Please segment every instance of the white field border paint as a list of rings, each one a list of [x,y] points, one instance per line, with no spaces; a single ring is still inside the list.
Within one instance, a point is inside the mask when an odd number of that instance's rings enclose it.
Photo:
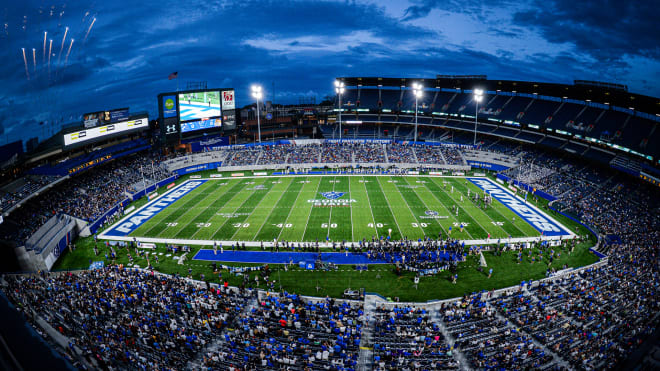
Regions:
[[[163,197],[189,182],[202,180],[211,181],[225,181],[228,179],[216,178],[201,178],[203,179],[188,180],[175,187],[141,207],[131,214],[121,219],[98,235],[98,239],[117,241],[135,241],[155,243],[167,243],[181,245],[196,245],[211,246],[216,242],[221,242],[226,245],[231,245],[231,243],[244,242],[246,246],[256,247],[261,245],[261,241],[235,241],[201,240],[158,238],[131,236],[111,236],[105,235],[105,233],[151,204],[157,202]],[[571,230],[558,221],[532,205],[527,204],[530,208],[539,213],[570,233],[569,235],[555,236],[547,236],[525,237],[499,239],[500,243],[513,243],[547,241],[554,241],[576,236]],[[331,176],[361,177],[365,178],[372,177],[391,177],[396,175],[384,174],[291,174],[287,175],[269,175],[268,177],[278,178],[291,177],[298,177],[302,178]],[[467,245],[485,245],[497,243],[498,239],[481,239],[460,240]],[[470,178],[466,176],[461,176],[445,175],[441,176],[419,175],[404,175],[398,174],[398,176],[421,178],[429,177],[466,178]],[[476,178],[486,179],[500,188],[504,188],[487,177],[477,177],[471,176],[471,178]],[[332,243],[319,242],[319,247],[331,247]],[[263,177],[246,176],[239,179],[248,179],[263,178]],[[264,241],[264,246],[269,247],[274,244],[272,242]],[[347,243],[358,243],[358,241],[347,241]],[[524,199],[514,195],[518,199],[524,202]],[[512,193],[505,189],[504,192]]]
[[[160,202],[161,199],[183,188],[188,184],[192,182],[202,182],[195,189],[205,183],[208,179],[194,179],[192,180],[187,180],[176,186],[159,196],[152,200],[148,202],[144,205],[128,215],[122,218],[117,222],[116,222],[108,228],[105,229],[102,233],[98,235],[98,238],[103,239],[115,239],[120,236],[114,236],[106,235],[106,233],[114,229],[144,209],[151,206],[156,203]],[[180,200],[180,199],[184,197],[190,192],[194,190],[194,188],[182,196],[177,200],[172,203],[173,204]],[[165,210],[166,207],[161,210],[153,215],[152,217],[159,213],[161,211]],[[145,223],[142,222],[136,229]]]
[[[557,239],[566,237],[571,238],[575,236],[575,235],[571,230],[561,223],[555,219],[539,209],[535,206],[530,203],[527,203],[525,199],[515,194],[505,187],[496,182],[495,182],[488,178],[484,177],[478,177],[479,180],[487,181],[489,183],[493,186],[517,200],[536,213],[554,223],[568,233],[568,234],[553,236]],[[507,205],[503,202],[498,199],[498,198],[494,196],[492,197],[496,199],[523,220],[527,223],[531,225],[538,230],[531,222],[527,221],[525,217],[518,212]],[[466,179],[470,181],[478,187],[483,191],[479,185],[472,182],[471,178],[476,178],[474,177],[466,177]]]

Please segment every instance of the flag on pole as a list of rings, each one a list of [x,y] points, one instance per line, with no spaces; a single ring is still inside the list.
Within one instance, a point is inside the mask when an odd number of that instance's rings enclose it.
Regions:
[[[178,72],[174,72],[170,74],[169,73],[168,80],[170,80],[174,79],[178,77]]]

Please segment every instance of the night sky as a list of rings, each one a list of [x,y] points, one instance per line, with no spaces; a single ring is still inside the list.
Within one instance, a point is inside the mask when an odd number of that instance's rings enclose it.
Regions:
[[[265,89],[265,99],[281,103],[297,103],[300,96],[315,96],[318,102],[331,93],[334,76],[433,77],[437,74],[486,74],[491,79],[510,79],[570,83],[575,79],[599,80],[627,84],[632,92],[660,97],[660,32],[657,23],[660,13],[657,1],[488,0],[332,1],[312,2],[300,1],[131,1],[121,0],[96,2],[3,0],[0,9],[2,20],[0,39],[0,142],[50,136],[63,123],[75,121],[85,112],[129,106],[132,112],[148,111],[153,118],[157,113],[156,94],[177,89],[177,80],[168,81],[168,75],[177,70],[179,88],[184,89],[187,82],[207,81],[209,87],[235,87],[238,107],[250,103],[249,84],[260,83]],[[47,65],[51,38],[50,71]],[[44,56],[44,31],[46,35],[46,52]]]

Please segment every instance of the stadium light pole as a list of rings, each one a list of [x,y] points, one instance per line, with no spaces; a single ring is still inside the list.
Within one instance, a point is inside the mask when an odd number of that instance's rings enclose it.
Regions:
[[[262,87],[258,85],[254,85],[251,87],[252,95],[256,100],[257,108],[258,135],[258,142],[261,143],[260,121],[260,111],[259,102],[263,95],[262,91]]]
[[[476,146],[477,129],[477,125],[478,119],[477,121],[478,113],[478,107],[479,103],[483,100],[484,95],[484,91],[481,89],[475,89],[474,92],[474,99],[476,104],[475,109],[475,119],[474,134],[474,138],[473,145]]]
[[[345,90],[345,86],[344,82],[341,82],[337,80],[336,79],[334,83],[335,87],[335,91],[338,96],[339,114],[339,124],[340,134],[339,138],[341,142],[342,137],[341,126],[341,117],[342,107],[341,102],[342,94],[343,94]]]
[[[423,91],[423,86],[419,83],[413,83],[413,92],[415,96],[415,130],[414,139],[414,143],[415,145],[417,141],[418,129],[418,98],[422,97]]]

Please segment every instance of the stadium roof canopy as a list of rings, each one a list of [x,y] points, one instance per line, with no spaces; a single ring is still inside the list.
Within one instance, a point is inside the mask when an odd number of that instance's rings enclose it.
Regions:
[[[573,85],[524,81],[502,80],[488,80],[486,75],[453,76],[439,75],[434,78],[398,78],[376,77],[339,77],[338,80],[344,81],[347,86],[373,86],[404,87],[411,88],[414,82],[421,82],[426,88],[437,88],[471,90],[478,87],[487,91],[498,91],[534,94],[588,101],[628,108],[655,115],[660,116],[660,99],[639,94],[629,93],[626,85],[588,81],[576,80]]]

